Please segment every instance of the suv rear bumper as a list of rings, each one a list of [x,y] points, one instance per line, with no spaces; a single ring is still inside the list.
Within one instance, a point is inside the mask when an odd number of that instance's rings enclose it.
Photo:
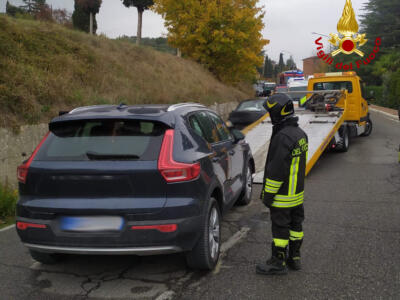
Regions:
[[[125,223],[123,229],[116,232],[69,232],[60,230],[58,219],[49,220],[31,219],[18,217],[17,220],[22,222],[46,225],[46,228],[28,228],[24,230],[17,229],[18,234],[25,245],[30,249],[37,251],[51,253],[90,254],[100,254],[121,255],[125,254],[146,255],[165,254],[191,250],[198,240],[203,217],[201,215],[187,218],[166,220],[138,221],[129,221]],[[177,224],[177,229],[173,232],[161,232],[155,229],[136,230],[132,230],[132,226],[139,226],[160,225],[163,224]]]
[[[24,245],[29,249],[41,252],[52,253],[78,254],[95,255],[137,255],[142,256],[151,255],[166,254],[175,253],[183,251],[180,247],[174,246],[135,247],[117,248],[103,248],[73,247],[53,246],[41,245],[25,243]]]

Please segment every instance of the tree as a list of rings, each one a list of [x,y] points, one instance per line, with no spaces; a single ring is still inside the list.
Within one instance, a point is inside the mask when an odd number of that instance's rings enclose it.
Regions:
[[[168,41],[172,46],[181,50],[184,55],[202,64],[206,67],[222,81],[234,83],[244,80],[253,80],[257,73],[256,66],[262,66],[263,57],[259,55],[267,41],[262,38],[261,31],[264,27],[263,20],[264,15],[261,9],[257,7],[258,0],[156,0],[154,10],[163,16],[168,30]]]
[[[19,6],[23,9],[30,14],[32,14],[36,13],[40,11],[42,6],[46,5],[46,0],[23,0],[23,1],[25,5]]]
[[[366,14],[362,16],[361,25],[362,31],[365,32],[369,40],[374,40],[378,37],[382,37],[382,48],[394,47],[399,48],[400,46],[400,1],[386,0],[370,0],[364,7]]]
[[[290,70],[296,70],[297,68],[296,64],[292,56],[291,55],[289,59],[288,59],[286,63],[286,67]]]
[[[263,64],[261,65],[260,65],[256,67],[258,75],[262,77],[264,73],[264,64]],[[265,63],[264,57],[265,59],[265,52],[264,50],[260,52],[259,55],[264,61]]]
[[[279,65],[277,64],[276,63],[273,67],[273,75],[275,76],[273,76],[275,79],[276,81],[278,78],[278,74],[280,73],[279,69]]]
[[[268,78],[272,78],[274,77],[274,73],[273,68],[274,68],[273,63],[273,61],[269,59],[268,62],[268,66],[266,76]]]
[[[74,27],[88,33],[96,33],[97,27],[97,22],[95,16],[99,11],[102,1],[100,0],[75,0],[74,13],[73,11],[72,19]]]
[[[72,18],[70,13],[65,9],[54,9],[52,13],[53,19],[56,23],[69,27],[71,27],[72,23]]]
[[[278,64],[279,68],[279,73],[284,71],[285,69],[285,65],[283,57],[283,53],[280,53],[279,62]]]
[[[52,9],[46,4],[42,4],[44,5],[41,5],[39,10],[34,13],[34,16],[36,20],[51,22],[53,21]]]
[[[72,19],[74,28],[81,30],[88,33],[90,32],[90,15],[82,9],[80,5],[77,2],[77,0],[75,0],[74,11],[72,15]],[[97,24],[95,19],[94,21],[93,28],[94,32],[95,32],[97,28]]]
[[[137,36],[136,43],[138,45],[140,44],[142,35],[142,22],[143,12],[155,3],[151,0],[122,0],[123,4],[128,8],[133,6],[137,8],[138,14]]]
[[[266,78],[273,78],[274,74],[274,69],[272,61],[270,60],[268,56],[266,56],[265,59],[263,72],[263,76]]]
[[[95,19],[95,15],[99,12],[102,1],[103,0],[76,0],[74,5],[78,5],[85,13],[89,15],[89,33],[91,34],[95,33],[94,26]],[[97,22],[96,24],[96,28],[97,30]]]
[[[11,5],[7,0],[6,5],[6,14],[14,17],[18,14],[24,14],[27,12],[24,9],[16,6]]]

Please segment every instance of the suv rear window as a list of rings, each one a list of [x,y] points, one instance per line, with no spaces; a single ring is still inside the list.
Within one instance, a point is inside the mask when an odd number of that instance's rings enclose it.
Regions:
[[[242,102],[236,109],[238,111],[265,111],[265,108],[263,107],[264,99],[260,100],[251,100]]]
[[[74,161],[97,160],[156,160],[160,151],[162,140],[166,127],[164,124],[156,122],[139,120],[85,120],[62,123],[55,126],[47,139],[40,149],[34,160],[55,161]]]
[[[352,93],[353,91],[353,86],[351,81],[339,81],[337,82],[320,82],[314,83],[314,87],[313,85],[314,90],[338,90],[347,89],[348,93]]]

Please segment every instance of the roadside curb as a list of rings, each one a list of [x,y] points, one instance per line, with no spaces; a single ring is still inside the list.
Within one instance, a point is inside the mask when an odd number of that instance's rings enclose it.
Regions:
[[[380,113],[384,115],[389,117],[390,118],[395,121],[398,121],[398,116],[396,114],[392,114],[379,109],[380,108],[375,108],[379,106],[374,106],[376,107],[369,107],[369,110],[375,112]]]
[[[10,225],[1,229],[0,228],[0,232],[6,231],[10,229],[15,227],[15,224],[11,224],[13,225]]]

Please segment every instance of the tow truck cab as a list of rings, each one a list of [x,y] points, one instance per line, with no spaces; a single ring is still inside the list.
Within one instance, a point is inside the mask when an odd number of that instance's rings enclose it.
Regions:
[[[369,116],[368,103],[367,101],[363,83],[360,77],[354,72],[338,72],[334,73],[322,73],[314,74],[314,77],[309,79],[308,86],[308,91],[329,90],[346,90],[345,97],[340,99],[336,106],[344,109],[344,116],[346,124],[351,133],[352,136],[369,135],[372,128],[372,123]],[[348,103],[346,108],[345,101]]]

